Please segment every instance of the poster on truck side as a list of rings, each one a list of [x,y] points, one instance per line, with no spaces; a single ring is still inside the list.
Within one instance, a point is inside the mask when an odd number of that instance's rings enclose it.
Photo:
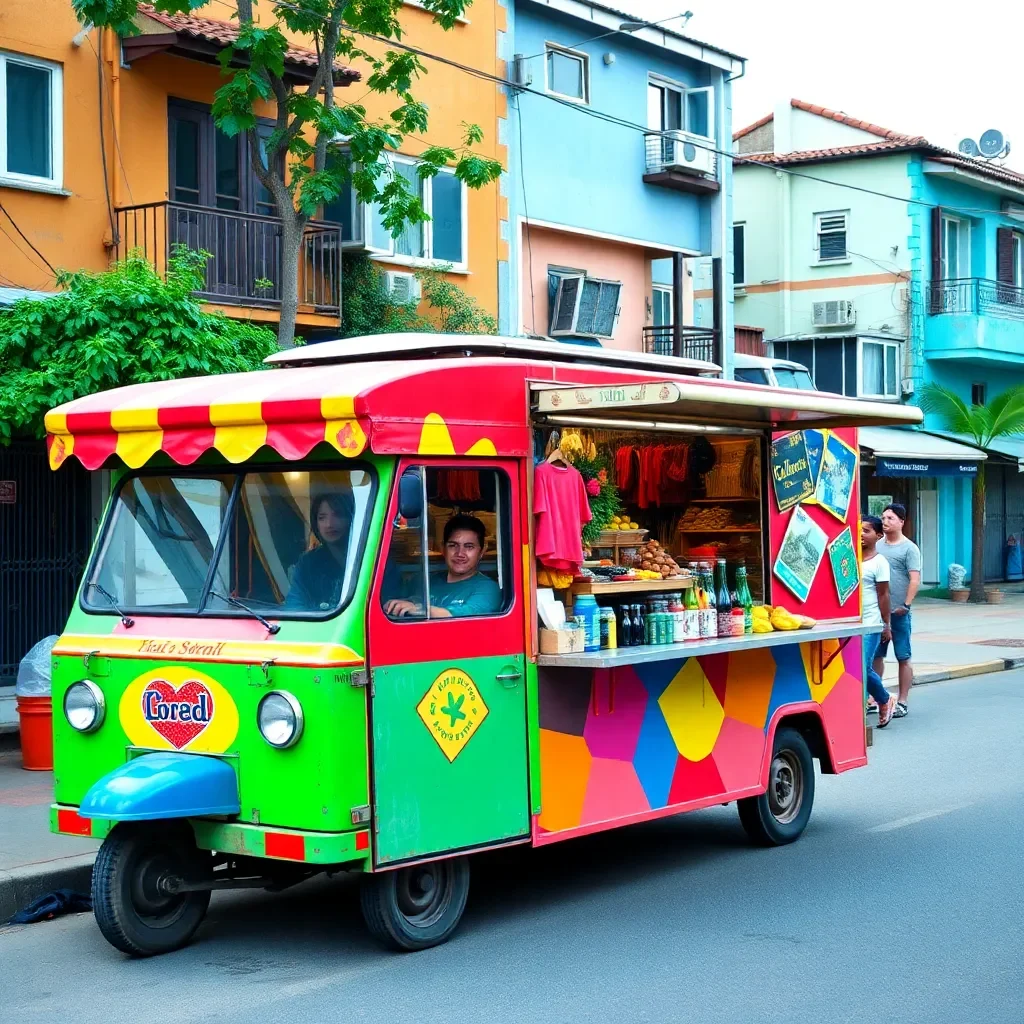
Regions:
[[[784,512],[814,494],[814,483],[811,473],[810,464],[802,430],[782,436],[773,441],[770,450],[770,465],[773,487],[779,512]]]

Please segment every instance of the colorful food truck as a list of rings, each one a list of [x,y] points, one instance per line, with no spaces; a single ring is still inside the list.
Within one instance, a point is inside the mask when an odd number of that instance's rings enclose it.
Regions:
[[[754,842],[780,845],[800,836],[812,808],[815,772],[840,773],[866,763],[860,611],[857,424],[913,423],[917,409],[714,379],[711,364],[520,339],[399,334],[325,343],[275,354],[263,372],[129,386],[73,401],[46,416],[52,468],[72,458],[109,476],[110,500],[76,605],[53,653],[55,778],[52,830],[103,840],[92,876],[95,916],[105,938],[128,955],[150,955],[183,946],[200,925],[214,889],[283,888],[321,872],[359,872],[364,919],[374,936],[396,950],[420,949],[446,940],[467,904],[472,853],[515,844],[539,846],[680,812],[734,801]]]

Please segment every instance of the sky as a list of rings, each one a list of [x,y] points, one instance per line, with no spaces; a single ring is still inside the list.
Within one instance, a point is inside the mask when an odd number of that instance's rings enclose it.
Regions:
[[[733,84],[733,125],[736,130],[769,113],[779,101],[794,97],[834,109],[892,130],[925,137],[934,144],[956,149],[960,138],[978,138],[984,130],[997,127],[1014,146],[1006,165],[1024,171],[1024,121],[1019,53],[1011,41],[1024,39],[1024,5],[1017,0],[976,0],[948,5],[929,0],[863,0],[853,3],[824,0],[785,0],[775,3],[751,0],[607,0],[610,5],[651,21],[689,10],[694,13],[684,33],[747,58],[747,76]],[[682,20],[665,23],[668,28],[680,27]]]

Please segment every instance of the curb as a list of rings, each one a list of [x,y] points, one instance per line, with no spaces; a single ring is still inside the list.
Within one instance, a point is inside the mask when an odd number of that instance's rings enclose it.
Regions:
[[[92,870],[95,854],[84,854],[47,862],[27,865],[0,872],[0,928],[16,913],[42,894],[61,888],[67,888],[86,893],[90,893]]]
[[[1024,664],[1024,659],[1003,659],[999,658],[977,663],[955,666],[945,669],[923,673],[919,676],[914,676],[913,685],[919,685],[1005,671],[1011,668],[1017,667],[1017,663]]]

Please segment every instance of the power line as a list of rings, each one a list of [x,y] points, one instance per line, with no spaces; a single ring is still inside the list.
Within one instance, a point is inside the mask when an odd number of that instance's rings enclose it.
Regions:
[[[525,86],[520,86],[501,77],[401,42],[345,25],[349,31],[373,40],[456,69],[480,79],[515,91],[544,98],[572,110],[639,133],[673,139],[672,130],[659,131],[557,95]],[[695,147],[731,160],[736,164],[763,167],[792,176],[893,201],[932,209],[939,208],[955,213],[970,214],[999,214],[1001,210],[988,208],[955,207],[932,203],[911,197],[898,196],[865,187],[818,177],[771,161],[746,157],[688,137],[686,141]],[[312,12],[284,0],[275,0],[274,6],[296,11],[309,16]],[[225,0],[214,0],[223,6],[236,9]],[[327,18],[319,16],[321,21],[327,22]]]
[[[42,260],[45,265],[56,278],[57,271],[24,233],[4,206],[0,202],[0,210],[11,224],[19,235],[36,255]]]

